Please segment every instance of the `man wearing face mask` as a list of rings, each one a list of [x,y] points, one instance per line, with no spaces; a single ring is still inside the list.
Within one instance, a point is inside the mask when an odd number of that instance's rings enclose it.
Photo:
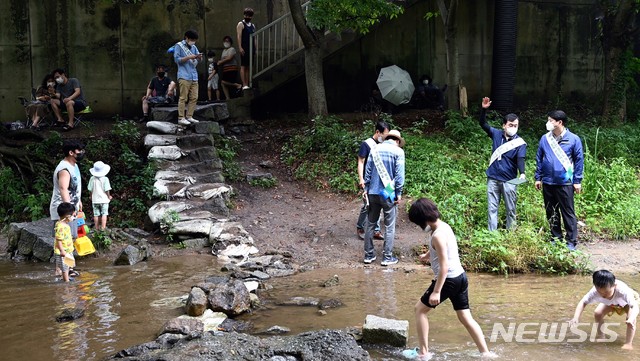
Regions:
[[[77,212],[82,210],[81,193],[82,191],[81,176],[78,164],[85,157],[85,145],[79,141],[73,140],[65,140],[62,149],[65,156],[59,163],[55,169],[53,175],[53,190],[50,205],[50,219],[54,221],[53,224],[60,219],[57,210],[60,203],[67,202],[73,204]],[[75,223],[70,224],[73,238],[77,238],[77,227]]]
[[[241,65],[240,72],[243,90],[249,89],[250,75],[249,73],[250,57],[255,55],[257,52],[257,42],[253,43],[252,53],[250,55],[250,40],[251,34],[255,33],[257,27],[251,21],[255,11],[251,8],[245,8],[243,13],[244,19],[238,23],[236,28],[237,38],[237,43],[240,45],[239,50],[241,57]]]
[[[79,81],[75,78],[68,78],[64,69],[59,68],[52,71],[56,84],[56,92],[51,96],[50,103],[57,120],[58,125],[64,125],[62,130],[70,130],[74,128],[74,114],[85,109],[87,105],[83,95],[82,89]],[[61,114],[61,109],[66,109],[68,116],[68,122],[65,126]]]
[[[177,74],[180,93],[178,104],[178,123],[182,125],[187,125],[199,122],[193,118],[198,97],[198,75],[196,67],[202,59],[202,55],[198,50],[195,44],[199,36],[195,30],[187,30],[184,35],[184,40],[176,44],[174,48],[174,60],[178,67],[178,72]],[[185,117],[185,103],[187,107]]]
[[[419,83],[416,88],[417,98],[417,105],[419,109],[431,109],[444,110],[444,93],[447,88],[447,84],[441,89],[435,85],[430,76],[426,75],[422,75],[419,80]]]
[[[574,208],[574,193],[581,193],[582,189],[581,184],[583,177],[584,156],[581,139],[566,128],[567,116],[561,109],[549,112],[546,125],[547,133],[541,137],[536,157],[535,188],[538,190],[542,189],[547,219],[549,223],[553,241],[563,239],[560,218],[562,216],[566,234],[564,238],[569,249],[575,251],[577,244],[577,220]]]
[[[158,65],[156,68],[156,76],[152,78],[147,87],[145,96],[142,99],[143,121],[148,121],[149,103],[156,104],[169,103],[171,98],[175,95],[175,83],[166,74],[166,69],[164,65]]]
[[[515,114],[508,114],[504,117],[502,129],[493,128],[486,122],[486,111],[492,103],[488,97],[483,97],[480,119],[479,123],[482,128],[492,140],[492,153],[486,173],[487,177],[488,221],[488,229],[492,231],[496,230],[498,225],[498,211],[501,198],[503,197],[506,211],[506,229],[514,228],[516,221],[516,207],[517,197],[516,186],[512,181],[518,177],[518,170],[520,174],[519,179],[525,180],[525,158],[527,145],[525,141],[517,135],[519,120]]]
[[[361,143],[357,156],[358,162],[357,167],[359,182],[358,186],[364,192],[365,183],[364,178],[364,173],[365,165],[370,153],[371,149],[378,144],[383,142],[384,138],[389,132],[389,126],[386,122],[380,121],[376,123],[374,135]],[[368,212],[368,207],[367,196],[365,192],[363,195],[363,203],[357,223],[357,235],[362,239],[364,239]],[[380,231],[380,223],[378,219],[374,231],[374,238],[380,240],[384,239],[384,238]]]

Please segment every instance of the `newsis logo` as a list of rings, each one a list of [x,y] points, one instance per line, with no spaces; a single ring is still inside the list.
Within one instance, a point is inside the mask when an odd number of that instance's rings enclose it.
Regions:
[[[580,343],[588,341],[593,342],[615,342],[619,335],[611,328],[618,327],[621,323],[603,323],[601,330],[602,334],[600,338],[596,338],[598,334],[597,330],[598,326],[597,323],[577,323],[572,325],[567,322],[539,322],[521,323],[511,322],[506,329],[503,323],[494,323],[490,338],[490,342],[496,342],[500,337],[505,342],[509,343],[513,342],[522,343]]]

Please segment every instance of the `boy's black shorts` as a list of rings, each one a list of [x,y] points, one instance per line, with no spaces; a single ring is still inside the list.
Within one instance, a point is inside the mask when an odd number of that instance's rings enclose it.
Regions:
[[[441,303],[448,299],[451,300],[454,310],[458,311],[459,310],[469,309],[468,290],[468,280],[465,271],[462,274],[454,278],[447,278],[442,288],[440,300]],[[420,300],[426,306],[432,308],[436,307],[429,304],[429,298],[435,289],[436,280],[433,280],[430,286],[423,295]]]

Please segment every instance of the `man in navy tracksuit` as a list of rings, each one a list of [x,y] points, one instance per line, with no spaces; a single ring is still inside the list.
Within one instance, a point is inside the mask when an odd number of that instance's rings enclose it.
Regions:
[[[546,213],[550,226],[553,240],[563,240],[560,218],[562,216],[566,234],[565,238],[569,250],[575,250],[577,245],[577,221],[574,208],[574,193],[582,193],[581,182],[583,178],[584,155],[581,139],[566,128],[567,116],[562,110],[554,110],[549,113],[546,125],[548,132],[541,137],[536,157],[535,186],[537,190],[542,189]]]
[[[486,122],[486,110],[491,104],[490,98],[484,97],[482,103],[482,107],[479,124],[492,140],[492,153],[486,173],[487,177],[488,219],[488,229],[492,231],[496,230],[498,225],[498,211],[500,200],[504,199],[506,214],[506,228],[511,230],[515,225],[516,217],[517,185],[510,182],[517,177],[519,171],[521,180],[525,180],[525,158],[527,145],[525,141],[517,135],[519,120],[515,113],[508,114],[504,117],[502,129],[493,128]]]

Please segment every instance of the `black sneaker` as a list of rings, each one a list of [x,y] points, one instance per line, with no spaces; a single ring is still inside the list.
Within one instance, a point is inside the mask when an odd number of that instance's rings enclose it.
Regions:
[[[372,256],[365,256],[364,261],[362,261],[366,264],[370,264],[374,261],[376,260],[376,256],[374,255]]]
[[[391,256],[389,257],[384,257],[381,263],[382,267],[383,266],[393,265],[398,263],[398,259],[395,257]]]

